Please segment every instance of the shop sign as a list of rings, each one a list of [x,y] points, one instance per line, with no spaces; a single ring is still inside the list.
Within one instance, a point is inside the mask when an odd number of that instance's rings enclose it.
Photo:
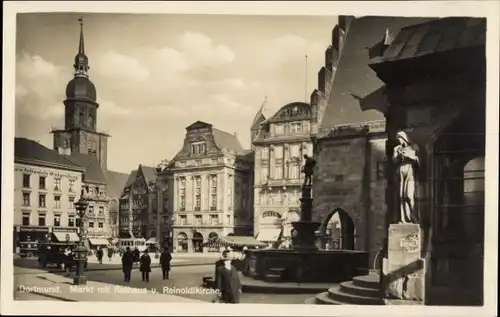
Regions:
[[[67,227],[69,228],[59,227],[53,227],[52,230],[52,232],[74,232],[76,233],[78,229],[77,228]]]
[[[20,232],[42,232],[47,233],[49,232],[49,228],[47,227],[20,227]]]

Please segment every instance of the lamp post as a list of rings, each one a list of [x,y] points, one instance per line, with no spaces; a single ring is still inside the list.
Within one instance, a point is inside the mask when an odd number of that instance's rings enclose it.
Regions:
[[[156,174],[156,181],[155,185],[156,193],[156,220],[157,218],[156,227],[156,241],[157,245],[161,248],[165,246],[161,245],[163,244],[161,232],[160,217],[162,209],[162,203],[161,199],[163,199],[161,181],[160,176],[162,169],[161,165],[158,165],[155,170]]]
[[[84,230],[84,219],[88,205],[89,204],[83,197],[83,190],[82,190],[80,198],[74,205],[80,218],[79,228],[80,226],[79,235],[79,242],[76,248],[74,249],[76,265],[76,271],[73,282],[74,285],[85,285],[87,281],[86,277],[84,274],[85,264],[87,261],[87,250],[84,244],[85,235]]]

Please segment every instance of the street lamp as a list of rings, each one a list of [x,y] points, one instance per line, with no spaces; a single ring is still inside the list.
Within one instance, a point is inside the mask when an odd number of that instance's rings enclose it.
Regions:
[[[79,242],[76,248],[74,249],[76,265],[76,271],[73,282],[74,285],[85,285],[87,281],[86,277],[84,274],[85,264],[87,261],[87,250],[84,244],[85,233],[84,232],[84,219],[88,205],[89,204],[83,197],[83,190],[82,190],[80,198],[77,202],[74,203],[75,207],[80,218],[79,228],[80,226],[79,235]]]

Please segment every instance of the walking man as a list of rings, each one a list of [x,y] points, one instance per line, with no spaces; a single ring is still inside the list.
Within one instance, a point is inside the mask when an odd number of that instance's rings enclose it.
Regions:
[[[96,253],[96,254],[99,264],[102,264],[103,255],[103,251],[101,247],[98,247],[98,249]]]
[[[149,274],[151,271],[151,259],[148,253],[147,249],[146,249],[140,259],[140,270],[142,273],[142,281],[150,282],[149,281]]]
[[[167,247],[165,247],[162,252],[160,258],[160,262],[162,270],[163,278],[163,280],[168,279],[169,279],[170,264],[172,257]]]
[[[224,303],[238,303],[240,302],[241,284],[236,268],[231,264],[232,260],[230,256],[229,251],[224,251],[222,254],[222,265],[219,265],[216,270],[216,285],[218,292],[219,290],[220,301]]]
[[[122,257],[122,268],[124,275],[124,281],[126,282],[130,282],[131,276],[132,266],[133,268],[134,257],[131,251],[130,252],[130,247],[127,247],[125,252]]]

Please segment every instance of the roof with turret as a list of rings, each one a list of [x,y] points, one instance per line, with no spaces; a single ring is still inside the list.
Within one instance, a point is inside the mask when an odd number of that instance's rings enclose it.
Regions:
[[[385,120],[383,114],[376,110],[362,110],[360,102],[365,97],[382,88],[384,84],[369,66],[370,60],[370,54],[374,54],[373,50],[377,48],[384,41],[387,28],[393,34],[397,34],[401,28],[432,20],[428,18],[382,17],[369,16],[353,19],[348,30],[338,64],[331,91],[328,105],[319,129],[326,129],[342,125],[363,123],[367,122]],[[385,99],[379,99],[372,102],[378,102]]]

